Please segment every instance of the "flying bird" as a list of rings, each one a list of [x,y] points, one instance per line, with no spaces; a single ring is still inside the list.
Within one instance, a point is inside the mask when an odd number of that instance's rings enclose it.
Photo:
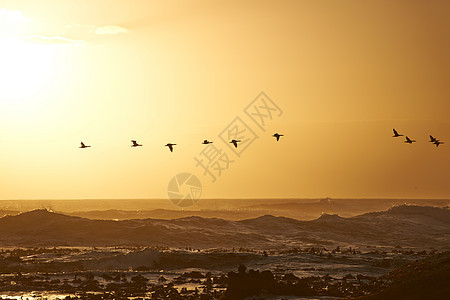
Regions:
[[[203,144],[209,144],[214,142],[210,141],[209,141],[205,139],[202,143]]]
[[[403,142],[411,144],[414,142],[417,142],[415,140],[411,140],[408,136],[406,136],[406,140]]]
[[[138,144],[136,140],[132,140],[130,141],[134,144],[131,145],[131,147],[135,147],[142,146],[141,144]]]
[[[276,137],[276,140],[279,141],[279,139],[282,135],[283,136],[285,135],[281,134],[276,133],[271,136]]]
[[[444,144],[445,143],[436,139],[434,143],[436,146],[437,148],[440,144]]]
[[[173,152],[173,146],[177,144],[167,143],[169,144],[164,145],[166,146],[171,150],[169,151]]]
[[[435,138],[431,135],[430,136],[430,141],[429,142],[434,143],[438,140]]]
[[[87,148],[92,146],[87,146],[82,142],[81,141],[81,146],[78,148]]]
[[[402,136],[404,135],[398,133],[394,128],[393,130],[394,134],[393,137],[397,137]]]
[[[240,142],[241,142],[241,140],[237,140],[234,139],[228,143],[232,143],[235,147],[236,149],[237,147],[237,143]]]

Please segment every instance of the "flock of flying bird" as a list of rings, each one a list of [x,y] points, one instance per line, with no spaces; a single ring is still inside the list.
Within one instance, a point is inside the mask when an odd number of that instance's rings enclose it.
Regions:
[[[444,142],[430,135],[430,141],[428,142],[435,144],[437,148],[440,144],[444,144]],[[228,143],[232,143],[236,149],[238,147],[238,143],[243,142],[240,140],[233,139]],[[417,141],[413,140],[406,136],[405,135],[405,139],[404,143],[407,143],[411,144]],[[173,146],[178,145],[173,143],[172,143],[168,143],[164,146],[168,147],[171,152],[173,152]],[[136,147],[143,146],[142,144],[138,144],[136,140],[131,140],[132,144],[131,147]],[[396,138],[399,137],[404,136],[403,134],[399,134],[396,130],[397,129],[393,129],[394,135],[392,136]],[[280,138],[280,137],[285,135],[277,133],[276,133],[271,136],[275,137],[278,142]],[[213,142],[206,139],[201,143],[206,145],[209,144],[213,143]],[[87,148],[92,146],[86,145],[82,142],[81,141],[81,146],[78,148]]]
[[[437,148],[440,144],[444,144],[444,142],[436,138],[429,134],[430,140],[429,142],[435,144]],[[411,144],[417,141],[414,140],[412,140],[407,136],[405,136],[406,141],[405,139],[404,143],[408,143]],[[393,130],[394,134],[393,137],[398,137],[403,136],[403,134],[399,134],[394,128]]]
[[[240,140],[233,139],[228,143],[232,143],[235,147],[236,148],[238,147],[238,143],[242,141]],[[136,147],[143,146],[142,144],[138,144],[136,140],[131,140],[132,144],[131,147]],[[168,143],[164,146],[168,147],[171,152],[173,152],[173,146],[177,145],[178,144]],[[276,139],[278,142],[281,136],[285,136],[282,134],[276,133],[272,135],[272,136],[276,138]],[[78,148],[87,148],[92,146],[86,145],[82,142],[81,141],[81,146]],[[202,143],[202,144],[206,144],[205,145],[213,143],[212,141],[209,141],[205,139]]]

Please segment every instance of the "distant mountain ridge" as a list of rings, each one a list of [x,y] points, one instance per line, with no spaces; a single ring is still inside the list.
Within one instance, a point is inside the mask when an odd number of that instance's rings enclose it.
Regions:
[[[206,248],[227,247],[248,247],[256,249],[266,249],[311,246],[354,245],[393,246],[450,249],[450,209],[444,208],[405,205],[392,208],[386,211],[365,214],[348,218],[332,215],[324,214],[316,220],[304,221],[269,215],[238,221],[193,216],[169,220],[159,219],[136,219],[119,221],[107,220],[95,220],[61,214],[43,210],[36,210],[13,216],[0,217],[0,246],[120,246],[131,245]]]
[[[444,207],[450,205],[450,199],[356,199],[334,198],[311,199],[295,198],[271,198],[263,199],[200,199],[195,206],[181,210],[166,199],[123,199],[109,200],[105,199],[79,200],[0,200],[0,217],[4,215],[16,215],[21,212],[30,211],[35,209],[44,208],[70,215],[92,219],[119,220],[152,218],[165,219],[172,219],[195,215],[207,218],[215,217],[228,220],[241,220],[254,218],[265,215],[283,216],[301,220],[314,220],[324,213],[331,214],[338,214],[343,217],[351,217],[370,212],[387,210],[393,206],[405,204],[411,205]]]

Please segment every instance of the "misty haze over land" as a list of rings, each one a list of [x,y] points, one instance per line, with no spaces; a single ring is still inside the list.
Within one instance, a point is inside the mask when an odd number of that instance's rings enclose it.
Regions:
[[[120,221],[116,220],[97,220],[65,215],[44,210],[36,210],[13,216],[6,216],[0,219],[0,245],[7,246],[128,246],[136,245],[143,246],[151,246],[209,248],[249,247],[261,250],[268,249],[279,249],[304,246],[336,246],[340,245],[377,246],[388,246],[393,247],[397,245],[418,248],[423,247],[447,250],[449,242],[450,211],[446,208],[425,206],[402,205],[393,207],[385,211],[373,212],[345,218],[335,214],[324,213],[314,220],[302,221],[282,216],[265,215],[236,221],[212,217],[191,216],[167,220],[159,218],[141,218]],[[280,205],[266,204],[272,208],[292,209],[293,204]],[[319,209],[324,207],[322,201],[316,203]],[[326,199],[326,205],[332,200]],[[306,204],[297,204],[304,208]],[[310,208],[315,206],[309,203]]]
[[[176,206],[170,201],[166,199],[124,199],[108,200],[104,199],[88,200],[0,200],[0,215],[12,215],[36,209],[45,209],[70,215],[84,217],[92,219],[142,219],[146,218],[169,219],[193,216],[199,216],[209,218],[220,218],[228,220],[239,220],[266,215],[282,216],[300,220],[314,220],[324,213],[331,214],[337,214],[342,217],[349,217],[369,212],[386,210],[396,205],[408,204],[412,205],[446,207],[450,205],[450,200],[446,199],[332,199],[328,198],[318,199],[281,199],[201,199],[193,206],[182,208]]]

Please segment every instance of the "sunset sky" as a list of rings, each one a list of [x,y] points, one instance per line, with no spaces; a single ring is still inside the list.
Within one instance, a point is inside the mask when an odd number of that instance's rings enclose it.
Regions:
[[[342,1],[210,1],[18,0],[0,1],[0,199],[166,198],[168,182],[176,173],[187,172],[195,174],[203,185],[202,198],[300,197],[381,198],[450,198],[450,2],[446,0],[416,1],[412,0]],[[207,146],[200,144],[206,138],[233,161],[213,182],[194,161]],[[242,142],[239,147],[246,148],[239,155],[219,137],[237,117],[258,137],[251,143]],[[260,127],[245,113],[245,109],[263,91],[279,109]],[[418,141],[411,145],[392,137],[392,128]],[[437,148],[428,141],[430,134],[446,142]],[[172,154],[164,145],[170,142],[177,144]],[[278,143],[271,135],[276,132],[285,134]],[[131,139],[137,140],[143,147],[131,148]],[[81,140],[93,147],[79,150]]]

